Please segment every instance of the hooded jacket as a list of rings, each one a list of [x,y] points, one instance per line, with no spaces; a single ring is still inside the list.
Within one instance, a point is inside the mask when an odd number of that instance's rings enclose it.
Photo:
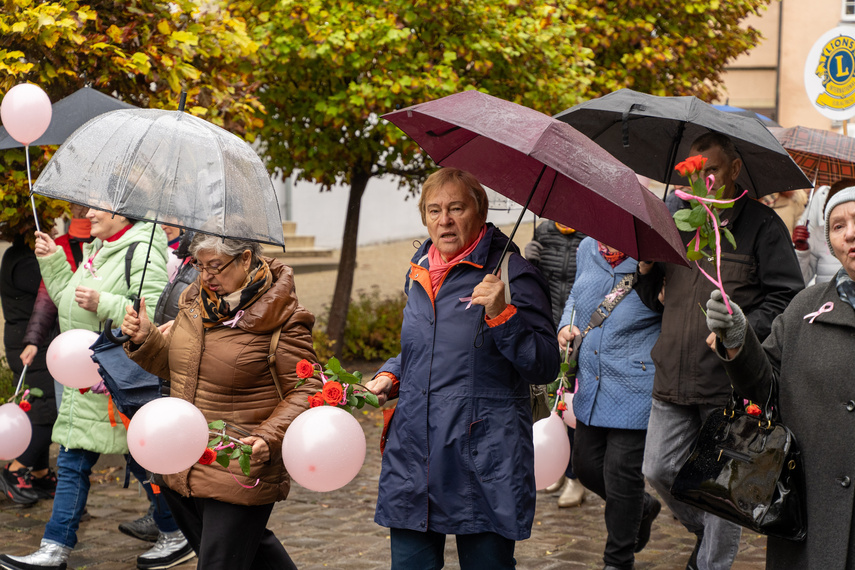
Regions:
[[[432,299],[427,254],[432,241],[424,242],[411,261],[406,288],[408,296],[401,334],[401,354],[391,359],[378,371],[392,374],[400,383],[396,411],[389,425],[380,478],[375,521],[382,526],[448,534],[497,533],[514,541],[529,537],[535,509],[535,489],[529,384],[545,384],[556,379],[560,362],[547,285],[538,271],[519,255],[510,256],[508,268],[511,306],[501,315],[485,323],[481,306],[466,306],[475,286],[498,265],[507,237],[489,223],[485,234],[472,253],[449,269],[437,293]]]
[[[557,227],[554,221],[543,221],[536,229],[533,240],[541,244],[542,248],[539,260],[532,262],[543,274],[548,284],[551,297],[553,319],[556,325],[560,322],[564,307],[573,284],[577,271],[577,251],[582,240],[587,236],[579,231],[563,234]]]
[[[50,295],[57,307],[60,330],[83,329],[98,332],[102,330],[104,321],[110,317],[118,327],[124,318],[126,305],[131,304],[131,295],[138,294],[152,233],[152,224],[137,222],[117,240],[105,242],[99,239],[83,246],[84,261],[92,257],[92,271],[81,266],[73,273],[62,247],[51,255],[38,259],[43,279]],[[65,387],[57,420],[53,429],[52,440],[67,448],[80,449],[101,453],[127,453],[126,432],[121,422],[111,425],[107,396],[89,391],[82,395],[78,389]],[[166,283],[165,233],[156,227],[143,285],[142,294],[147,307],[153,307]],[[95,289],[100,295],[96,313],[80,307],[75,301],[75,289],[79,286]],[[139,243],[132,257],[129,288],[126,281],[126,249],[134,242]]]
[[[272,287],[246,308],[234,328],[222,325],[206,329],[202,324],[199,278],[182,292],[178,314],[169,333],[165,338],[154,325],[142,345],[125,344],[129,356],[143,368],[160,377],[170,379],[171,396],[184,399],[200,409],[209,423],[218,420],[240,427],[263,439],[267,443],[270,454],[267,462],[252,461],[249,478],[243,475],[236,459],[227,470],[215,462],[210,465],[194,464],[190,469],[164,477],[168,487],[186,497],[210,498],[237,505],[263,505],[286,499],[290,488],[290,479],[282,461],[281,446],[285,431],[294,419],[309,407],[308,397],[321,389],[321,381],[313,377],[297,389],[296,365],[301,359],[317,362],[312,346],[313,315],[297,302],[292,269],[274,259],[265,258],[275,279]],[[282,324],[276,354],[276,368],[285,399],[280,401],[267,361],[272,333]]]

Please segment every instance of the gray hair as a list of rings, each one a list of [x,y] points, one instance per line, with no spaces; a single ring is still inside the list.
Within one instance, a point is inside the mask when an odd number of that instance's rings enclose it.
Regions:
[[[253,241],[224,238],[214,235],[197,232],[190,244],[189,249],[190,255],[196,258],[199,251],[212,251],[216,254],[228,257],[235,257],[241,254],[246,250],[252,251],[252,266],[256,265],[260,261],[261,248],[260,243]]]

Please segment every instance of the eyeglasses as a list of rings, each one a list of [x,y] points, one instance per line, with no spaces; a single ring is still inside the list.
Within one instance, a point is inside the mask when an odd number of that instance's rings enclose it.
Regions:
[[[227,267],[240,257],[240,254],[225,264],[219,267],[204,266],[195,262],[192,264],[195,270],[200,273],[204,271],[207,271],[209,275],[215,276],[219,274]]]

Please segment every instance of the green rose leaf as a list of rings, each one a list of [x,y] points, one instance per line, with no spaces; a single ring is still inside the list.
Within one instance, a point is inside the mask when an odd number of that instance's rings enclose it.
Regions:
[[[229,468],[230,460],[229,455],[221,450],[217,455],[216,460],[218,464],[225,468]]]
[[[378,397],[374,394],[370,392],[366,392],[364,395],[364,399],[366,402],[374,407],[379,407],[379,402]]]
[[[222,420],[217,420],[208,424],[208,427],[213,430],[222,430],[225,426],[225,422]]]
[[[245,476],[249,477],[250,473],[250,455],[241,454],[239,459],[239,463],[241,470]]]

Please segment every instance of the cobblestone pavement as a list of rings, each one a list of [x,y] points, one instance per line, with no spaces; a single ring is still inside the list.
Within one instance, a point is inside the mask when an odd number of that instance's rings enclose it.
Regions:
[[[358,416],[369,442],[366,462],[358,476],[342,489],[327,493],[316,493],[294,484],[289,500],[276,504],[269,524],[301,570],[332,569],[361,570],[389,568],[389,532],[372,521],[380,468],[379,441],[382,419],[380,412],[373,409]],[[78,544],[69,561],[69,568],[93,570],[122,570],[135,568],[135,558],[151,545],[118,533],[117,524],[142,515],[148,509],[145,497],[136,484],[122,490],[123,460],[120,456],[106,456],[96,465],[88,506],[92,519],[81,524]],[[558,509],[555,498],[540,491],[532,537],[516,545],[518,568],[527,570],[602,569],[602,551],[606,535],[603,520],[603,501],[589,492],[582,507]],[[646,549],[636,556],[637,570],[682,570],[694,545],[694,538],[664,508],[654,525],[651,539]],[[23,510],[0,498],[0,553],[25,554],[37,548],[51,511],[51,501]],[[765,567],[765,538],[745,531],[733,570],[759,570]],[[450,538],[447,547],[446,568],[458,569],[454,540]],[[176,567],[184,570],[196,568],[195,561]]]

